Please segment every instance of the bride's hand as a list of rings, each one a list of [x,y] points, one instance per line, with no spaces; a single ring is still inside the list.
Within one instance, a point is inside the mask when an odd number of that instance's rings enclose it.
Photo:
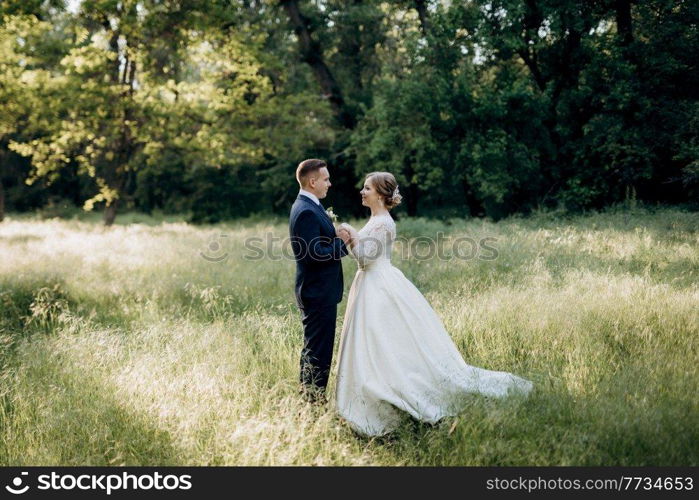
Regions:
[[[345,244],[346,245],[350,244],[351,238],[350,233],[344,228],[337,228],[336,230],[336,234]]]
[[[351,234],[355,234],[357,233],[355,228],[349,224],[347,223],[342,223],[339,225],[339,229],[343,229],[348,231]]]
[[[358,234],[355,228],[350,225],[346,223],[341,223],[338,228],[338,232],[346,231],[349,236],[349,240],[347,243],[352,247],[353,247],[358,237]]]

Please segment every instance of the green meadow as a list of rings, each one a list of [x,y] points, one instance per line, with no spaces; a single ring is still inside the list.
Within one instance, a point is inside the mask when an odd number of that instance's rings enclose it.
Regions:
[[[355,435],[329,405],[319,408],[306,405],[297,394],[298,360],[302,339],[300,317],[293,300],[294,261],[284,257],[287,222],[284,218],[253,218],[212,225],[194,225],[173,219],[124,213],[110,229],[90,218],[56,219],[11,215],[0,225],[0,465],[695,465],[699,465],[699,214],[668,208],[615,209],[575,216],[552,212],[501,220],[463,219],[439,220],[403,218],[397,222],[400,241],[394,249],[394,263],[426,295],[469,364],[516,373],[533,381],[537,387],[529,398],[500,400],[476,396],[466,397],[461,414],[432,426],[406,419],[396,433],[372,440]],[[459,239],[486,240],[496,250],[470,258],[426,258],[414,243],[441,234],[445,249]],[[345,285],[348,290],[357,264],[344,258]],[[252,237],[271,242],[271,250],[250,252]],[[337,342],[346,304],[339,309]]]

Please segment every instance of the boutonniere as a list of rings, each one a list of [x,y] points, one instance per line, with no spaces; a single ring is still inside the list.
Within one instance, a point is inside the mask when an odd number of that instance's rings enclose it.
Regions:
[[[333,208],[334,207],[330,206],[325,211],[328,216],[332,221],[334,223],[336,223],[338,219],[337,215],[333,212]]]

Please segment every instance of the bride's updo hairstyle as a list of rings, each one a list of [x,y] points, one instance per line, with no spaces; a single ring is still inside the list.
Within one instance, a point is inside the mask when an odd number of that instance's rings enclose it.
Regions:
[[[387,209],[390,210],[401,203],[402,197],[399,193],[398,185],[394,175],[388,172],[372,172],[367,175],[366,179],[371,182],[371,184],[377,192],[382,198]]]

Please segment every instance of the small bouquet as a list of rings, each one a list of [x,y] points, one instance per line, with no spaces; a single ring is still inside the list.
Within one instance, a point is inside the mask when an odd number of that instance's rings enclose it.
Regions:
[[[326,209],[326,213],[333,223],[336,223],[338,219],[337,215],[334,213],[332,205]]]

